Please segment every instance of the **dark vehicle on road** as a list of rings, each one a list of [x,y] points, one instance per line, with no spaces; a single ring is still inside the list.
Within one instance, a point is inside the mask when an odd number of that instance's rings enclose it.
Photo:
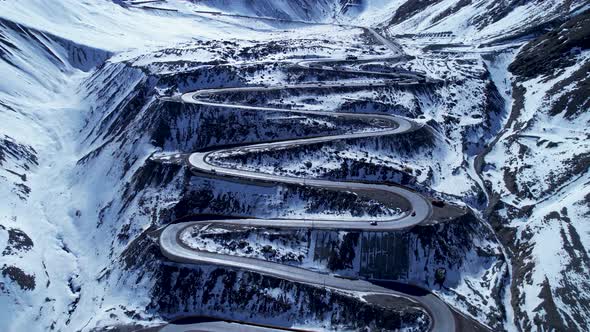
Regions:
[[[445,206],[445,202],[441,200],[433,200],[432,203],[433,206],[439,207],[443,207]]]

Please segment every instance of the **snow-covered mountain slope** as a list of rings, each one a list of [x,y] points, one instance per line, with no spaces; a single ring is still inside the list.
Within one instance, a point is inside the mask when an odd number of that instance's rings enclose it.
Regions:
[[[512,41],[540,33],[549,28],[555,28],[560,23],[588,8],[588,2],[581,0],[566,1],[560,0],[547,0],[527,1],[505,0],[498,1],[490,0],[365,0],[364,10],[359,14],[357,19],[366,24],[378,24],[393,35],[418,34],[417,38],[425,38],[428,34],[446,32],[450,34],[446,39],[448,43],[466,42],[471,43],[484,43],[506,41]]]
[[[494,195],[493,219],[503,236],[504,241],[514,254],[513,293],[512,303],[517,310],[519,324],[523,330],[535,329],[584,330],[589,328],[587,290],[590,286],[587,276],[590,265],[588,258],[589,234],[587,222],[590,211],[589,201],[590,195],[590,130],[590,95],[590,14],[583,14],[568,21],[557,29],[541,36],[524,46],[510,67],[514,86],[512,113],[506,128],[485,159],[484,177]]]
[[[248,0],[212,0],[203,2],[197,1],[192,1],[196,4],[201,4],[213,9],[221,10],[224,12],[246,15],[272,17],[278,18],[322,22],[331,20],[338,14],[343,2],[340,0],[260,0],[256,1]]]
[[[0,266],[4,280],[0,302],[2,307],[1,320],[7,324],[5,328],[18,329],[19,324],[28,324],[33,317],[51,312],[49,321],[39,326],[48,327],[61,316],[67,319],[68,307],[75,303],[79,290],[77,286],[78,268],[74,253],[69,250],[70,243],[77,241],[69,229],[69,221],[75,213],[71,206],[62,205],[61,197],[71,194],[63,187],[66,182],[62,177],[62,166],[74,161],[73,148],[76,140],[73,129],[82,125],[84,103],[78,94],[80,84],[93,68],[110,56],[108,52],[81,45],[1,18],[0,23],[0,74],[3,78],[0,84],[0,118],[2,123],[0,151],[0,194],[3,203],[0,209],[0,219],[3,249]]]
[[[498,330],[588,330],[588,230],[585,222],[589,217],[588,134],[588,5],[585,1],[397,0],[159,1],[147,3],[127,1],[23,0],[0,2],[0,201],[0,330],[89,330],[115,326],[154,325],[190,313],[289,326],[334,330],[370,328],[425,328],[426,320],[421,311],[377,308],[352,295],[224,268],[171,263],[160,254],[157,239],[160,227],[179,218],[199,214],[264,217],[398,213],[377,208],[372,200],[286,186],[265,186],[196,176],[178,162],[160,163],[150,156],[190,152],[212,146],[357,130],[366,124],[345,123],[326,117],[303,117],[296,114],[251,112],[175,103],[161,99],[196,89],[250,85],[269,85],[321,81],[368,83],[379,79],[297,68],[294,64],[307,57],[358,57],[388,54],[388,49],[362,30],[339,26],[318,26],[200,13],[210,11],[291,19],[371,25],[400,42],[411,58],[345,64],[351,68],[383,71],[418,70],[439,83],[405,88],[308,89],[304,91],[220,96],[217,100],[356,112],[385,112],[406,116],[426,125],[423,130],[397,137],[329,144],[240,156],[227,156],[217,162],[258,171],[296,176],[392,182],[408,186],[428,196],[471,207],[474,213],[410,230],[406,274],[389,278],[430,288],[457,309]],[[309,235],[317,244],[323,236],[331,258],[304,257],[304,263],[327,272],[359,274],[368,235],[359,234],[355,241],[342,232]],[[288,257],[305,256],[305,241],[270,248]],[[221,241],[226,253],[241,254],[241,249]],[[259,229],[247,235],[259,239],[272,236]],[[378,239],[389,239],[392,234],[379,234]],[[322,202],[327,197],[342,204]]]
[[[501,97],[505,102],[498,124],[504,127],[493,142],[484,138],[485,150],[478,153],[474,166],[476,172],[483,171],[483,181],[488,189],[489,204],[487,212],[513,259],[511,303],[515,311],[515,328],[523,330],[587,330],[588,326],[586,293],[588,264],[585,260],[589,241],[584,223],[588,215],[588,111],[589,107],[588,64],[588,3],[584,1],[389,1],[380,3],[391,8],[381,16],[385,30],[409,44],[433,50],[432,44],[438,44],[446,55],[467,51],[481,53]],[[369,5],[359,17],[369,23],[374,16]]]
[[[179,267],[163,260],[151,229],[185,215],[201,213],[222,213],[236,215],[262,215],[276,213],[264,203],[280,202],[283,190],[191,177],[187,169],[172,165],[162,165],[145,159],[157,149],[186,152],[214,144],[236,143],[286,137],[315,130],[313,121],[302,121],[301,127],[276,121],[277,114],[261,114],[257,112],[241,112],[158,101],[154,98],[158,91],[170,93],[223,85],[244,85],[272,72],[281,80],[281,71],[276,69],[273,63],[242,63],[246,60],[259,59],[268,52],[279,52],[276,56],[288,58],[314,50],[317,55],[340,51],[340,41],[359,42],[359,32],[333,29],[330,40],[320,39],[326,30],[320,26],[302,30],[298,29],[274,36],[272,41],[234,40],[226,53],[217,42],[204,44],[197,40],[180,54],[174,49],[167,49],[130,59],[118,57],[99,70],[87,84],[90,88],[100,81],[102,89],[92,94],[97,100],[96,105],[104,105],[93,110],[90,121],[96,125],[86,127],[85,132],[93,147],[82,161],[84,173],[101,174],[101,182],[128,182],[116,192],[104,187],[99,192],[104,196],[89,210],[100,211],[97,222],[100,228],[95,234],[97,240],[106,232],[116,241],[110,258],[115,264],[103,264],[104,270],[95,272],[103,276],[101,287],[125,287],[145,295],[134,302],[129,301],[114,317],[99,317],[91,323],[98,325],[138,321],[145,323],[151,319],[174,317],[184,310],[196,313],[215,315],[230,315],[242,319],[255,315],[255,321],[270,323],[312,324],[334,328],[358,328],[357,324],[366,324],[360,315],[367,313],[358,299],[342,297],[333,292],[317,293],[306,286],[275,284],[276,280],[262,279],[263,284],[270,283],[269,287],[259,288],[250,286],[253,275],[199,267]],[[281,305],[260,306],[260,302],[240,296],[245,286],[249,289],[253,299],[265,299],[272,295],[280,299]],[[235,286],[222,288],[215,285],[233,275],[239,279]],[[286,36],[292,40],[292,49],[276,47]],[[407,317],[392,312],[392,319],[413,322],[411,315]],[[116,102],[103,104],[102,95],[115,96]],[[211,67],[212,58],[232,65]],[[138,317],[128,316],[124,312],[135,312]],[[124,163],[108,164],[114,158]],[[317,307],[317,302],[331,305]],[[377,327],[383,322],[376,318]],[[311,306],[314,310],[300,309]]]
[[[1,99],[4,137],[2,141],[2,220],[0,228],[2,251],[2,330],[18,331],[26,327],[35,330],[85,330],[124,323],[146,323],[176,316],[184,310],[202,314],[221,315],[231,313],[235,318],[248,319],[254,311],[259,314],[258,321],[342,328],[396,322],[397,326],[420,324],[420,312],[400,311],[387,312],[362,303],[360,299],[329,290],[318,293],[314,287],[282,284],[276,279],[241,273],[230,298],[221,298],[231,288],[216,287],[230,273],[222,269],[195,267],[180,268],[164,261],[146,228],[174,220],[165,216],[181,209],[177,204],[186,187],[213,194],[219,212],[229,196],[222,187],[190,180],[184,170],[155,167],[147,160],[150,154],[162,148],[190,151],[206,144],[266,138],[255,131],[250,137],[240,130],[218,135],[225,114],[215,116],[156,101],[157,93],[172,88],[176,91],[227,84],[246,84],[244,73],[231,66],[210,70],[214,61],[237,62],[251,59],[253,52],[238,52],[269,39],[276,43],[287,38],[307,36],[318,41],[325,30],[263,32],[272,28],[264,23],[255,23],[243,28],[232,19],[221,21],[180,14],[167,15],[135,8],[128,9],[104,2],[72,2],[70,6],[29,1],[12,6],[3,2],[2,47],[2,71],[15,82],[3,82]],[[269,287],[251,289],[252,299],[267,299],[269,305],[261,308],[259,301],[236,301],[247,286],[261,282]],[[225,117],[245,129],[262,120],[226,112]],[[255,205],[246,194],[256,188],[238,188],[236,195],[246,209]],[[187,22],[187,31],[155,33],[158,27]],[[357,36],[342,29],[333,35],[336,42]],[[178,273],[184,275],[184,287],[176,287],[170,277]],[[280,131],[281,123],[271,121],[277,128],[266,127],[263,136]],[[281,293],[292,300],[276,308],[274,304]],[[36,18],[30,21],[32,28],[14,22],[28,21],[25,11]],[[300,51],[319,54],[298,45],[290,56]],[[207,40],[217,34],[220,41]],[[48,17],[44,12],[57,13]]]
[[[230,20],[223,22],[206,17],[190,14],[197,8],[185,1],[174,1],[173,4],[178,12],[148,10],[133,6],[123,7],[110,1],[87,1],[83,2],[72,0],[53,2],[38,0],[27,0],[15,2],[1,2],[2,18],[53,34],[82,45],[88,45],[102,50],[117,51],[158,49],[184,41],[190,41],[196,38],[202,40],[238,37],[245,38],[259,36],[252,28],[269,26],[264,23],[251,23],[249,27],[244,27],[243,22]]]
[[[93,126],[92,109],[107,110],[123,100],[133,89],[132,83],[142,82],[140,71],[122,72],[119,95],[114,91],[106,91],[97,101],[91,97],[93,89],[103,89],[102,81],[84,84],[112,53],[128,49],[142,53],[151,48],[189,40],[196,36],[204,38],[235,33],[248,36],[249,30],[241,29],[230,23],[214,22],[198,23],[199,18],[168,17],[146,13],[140,10],[123,10],[118,5],[102,1],[85,2],[3,1],[0,6],[0,119],[2,123],[0,133],[0,247],[1,293],[0,299],[2,330],[18,331],[34,322],[34,330],[65,330],[82,328],[102,295],[95,298],[86,291],[92,289],[97,276],[95,269],[102,266],[99,251],[108,254],[113,248],[109,235],[91,240],[90,230],[97,229],[95,202],[111,201],[118,187],[104,178],[89,176],[76,163],[92,148],[83,142],[84,126]],[[186,30],[163,28],[186,19]],[[104,164],[119,164],[110,158]],[[78,321],[73,315],[77,312],[82,312]]]

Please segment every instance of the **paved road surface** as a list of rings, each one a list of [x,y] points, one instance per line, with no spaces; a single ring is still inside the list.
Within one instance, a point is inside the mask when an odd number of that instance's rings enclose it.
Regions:
[[[210,264],[251,271],[299,283],[349,292],[362,296],[374,294],[404,298],[414,303],[430,316],[430,331],[456,331],[455,314],[441,299],[429,292],[419,295],[409,292],[398,291],[379,286],[365,280],[354,280],[263,260],[194,250],[185,245],[180,239],[183,233],[195,226],[204,224],[244,225],[260,227],[332,229],[337,230],[388,231],[410,227],[430,219],[433,210],[429,200],[416,192],[399,186],[300,178],[266,174],[224,167],[215,164],[215,157],[222,153],[275,150],[345,139],[375,137],[405,133],[421,128],[419,124],[403,117],[381,114],[360,114],[291,109],[222,103],[208,100],[209,96],[226,93],[271,91],[295,89],[320,89],[423,84],[429,82],[422,74],[409,72],[385,73],[333,67],[327,64],[355,61],[351,59],[335,58],[307,59],[296,64],[302,68],[356,74],[385,76],[390,79],[377,82],[309,83],[294,85],[208,89],[191,92],[172,99],[180,102],[214,107],[273,112],[284,112],[365,120],[376,125],[374,130],[328,136],[294,139],[276,142],[254,144],[208,152],[192,153],[187,160],[191,169],[217,176],[244,179],[253,181],[297,184],[334,190],[386,193],[394,197],[399,204],[407,207],[401,214],[380,221],[375,225],[353,218],[342,218],[338,220],[262,219],[241,219],[186,222],[169,225],[162,231],[159,242],[162,253],[171,260],[182,263]],[[403,53],[398,44],[383,37],[371,28],[357,27],[367,30],[380,42],[391,50],[395,55],[358,59],[358,61],[387,60],[393,57],[403,59]],[[207,324],[213,329],[226,327],[227,321]],[[214,12],[200,12],[201,14],[226,15]],[[231,16],[246,17],[242,15],[227,15]],[[269,18],[262,19],[285,21]]]

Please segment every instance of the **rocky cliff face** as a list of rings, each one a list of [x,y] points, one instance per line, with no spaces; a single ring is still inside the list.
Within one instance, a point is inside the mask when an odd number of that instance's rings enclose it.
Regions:
[[[515,306],[521,330],[534,329],[582,330],[588,327],[586,311],[588,300],[584,291],[588,286],[585,275],[588,268],[587,251],[588,242],[585,221],[588,215],[588,89],[588,13],[568,20],[557,28],[527,43],[510,66],[510,71],[514,76],[512,114],[505,131],[486,158],[484,175],[488,178],[488,185],[493,195],[490,211],[492,221],[503,241],[513,254],[513,293],[511,303]]]
[[[384,308],[378,308],[356,298],[336,291],[286,282],[282,280],[253,273],[228,270],[221,268],[171,264],[160,253],[154,234],[146,232],[135,241],[122,256],[125,269],[120,277],[120,283],[133,288],[143,285],[147,289],[150,302],[146,308],[140,308],[130,313],[136,321],[148,320],[155,316],[170,319],[192,313],[214,316],[230,316],[234,319],[277,325],[292,324],[299,326],[319,326],[330,330],[386,329],[399,328],[397,329],[422,330],[427,326],[428,319],[424,313],[411,305],[406,311],[404,307],[410,303],[401,300]]]
[[[87,330],[122,324],[153,324],[190,313],[282,324],[286,322],[329,329],[390,328],[424,329],[428,318],[416,308],[400,302],[385,308],[376,308],[349,294],[286,282],[248,272],[172,263],[162,257],[157,246],[158,229],[173,221],[201,215],[280,217],[322,213],[381,216],[396,212],[378,205],[372,197],[339,195],[292,186],[259,186],[196,175],[176,160],[165,164],[150,157],[157,153],[183,154],[216,146],[369,129],[371,124],[343,122],[333,119],[183,105],[165,98],[196,89],[262,84],[290,84],[331,79],[343,82],[376,79],[295,68],[292,60],[314,56],[378,55],[386,52],[368,34],[348,28],[323,28],[196,15],[193,10],[225,10],[236,13],[320,21],[337,20],[379,25],[381,31],[400,42],[412,57],[400,62],[378,61],[348,66],[374,70],[419,70],[438,83],[416,87],[310,89],[296,92],[216,96],[222,101],[359,112],[386,112],[410,117],[426,125],[419,131],[389,138],[330,143],[301,149],[223,156],[218,163],[286,175],[397,183],[455,204],[459,215],[438,211],[435,223],[392,234],[341,232],[262,233],[253,229],[194,238],[231,254],[249,255],[339,274],[416,283],[433,291],[460,310],[499,330],[584,330],[588,328],[588,231],[584,222],[590,214],[588,124],[588,15],[583,1],[247,1],[212,1],[207,4],[170,1],[150,5],[160,10],[122,2],[37,2],[0,3],[0,197],[0,320],[8,330],[20,330],[34,321],[39,330]],[[388,254],[397,264],[375,257]],[[261,238],[264,246],[252,245]]]
[[[406,31],[416,31],[422,33],[448,32],[455,36],[457,40],[467,40],[471,43],[490,43],[515,41],[521,38],[541,33],[548,29],[553,29],[570,17],[575,15],[585,8],[586,4],[582,1],[563,1],[559,0],[547,1],[489,1],[481,0],[443,1],[439,0],[423,1],[410,0],[408,1],[396,2],[392,9],[393,14],[383,26],[394,34],[402,34]]]
[[[504,289],[508,281],[509,273],[503,252],[498,248],[494,233],[470,213],[455,211],[455,216],[445,218],[444,222],[397,232],[373,232],[269,229],[225,227],[207,224],[196,227],[181,238],[187,245],[195,249],[272,261],[339,275],[349,278],[368,278],[374,280],[385,280],[409,283],[433,290],[440,296],[462,308],[470,314],[486,321],[489,325],[500,327],[506,318],[504,303]]]

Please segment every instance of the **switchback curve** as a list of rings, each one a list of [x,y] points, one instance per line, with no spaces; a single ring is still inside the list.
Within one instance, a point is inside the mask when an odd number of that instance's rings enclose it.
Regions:
[[[223,167],[214,163],[215,154],[243,150],[256,151],[281,149],[303,145],[316,144],[345,139],[375,137],[405,133],[418,129],[421,125],[403,117],[391,115],[362,113],[343,113],[324,111],[291,109],[223,103],[207,100],[208,95],[241,92],[257,92],[296,89],[325,89],[343,87],[391,86],[415,85],[429,82],[426,78],[417,73],[386,73],[334,68],[324,64],[351,60],[336,58],[319,58],[306,60],[295,64],[301,68],[336,72],[386,76],[388,80],[372,83],[312,83],[293,85],[207,89],[187,93],[171,100],[187,103],[212,107],[260,111],[283,112],[359,119],[379,122],[381,128],[377,130],[255,144],[240,147],[207,152],[192,153],[186,160],[190,168],[198,172],[218,176],[257,181],[296,184],[344,191],[367,190],[387,192],[405,199],[412,208],[399,216],[386,220],[382,220],[376,225],[361,221],[355,218],[335,220],[307,219],[244,219],[186,222],[169,225],[161,233],[159,243],[162,253],[170,260],[182,263],[209,264],[255,272],[295,282],[330,288],[362,295],[375,294],[402,297],[419,305],[430,317],[430,331],[456,331],[455,315],[446,303],[430,292],[420,296],[396,291],[376,285],[364,280],[356,280],[320,273],[282,264],[250,258],[225,255],[191,249],[180,240],[183,233],[200,224],[215,224],[283,228],[308,228],[341,230],[382,231],[390,231],[411,227],[430,219],[432,215],[432,207],[428,199],[417,193],[404,187],[354,182],[308,179],[259,173],[251,171]],[[395,52],[399,52],[399,46],[387,40],[370,28],[362,28],[368,30],[380,41]],[[385,57],[375,57],[374,60],[381,60]]]

